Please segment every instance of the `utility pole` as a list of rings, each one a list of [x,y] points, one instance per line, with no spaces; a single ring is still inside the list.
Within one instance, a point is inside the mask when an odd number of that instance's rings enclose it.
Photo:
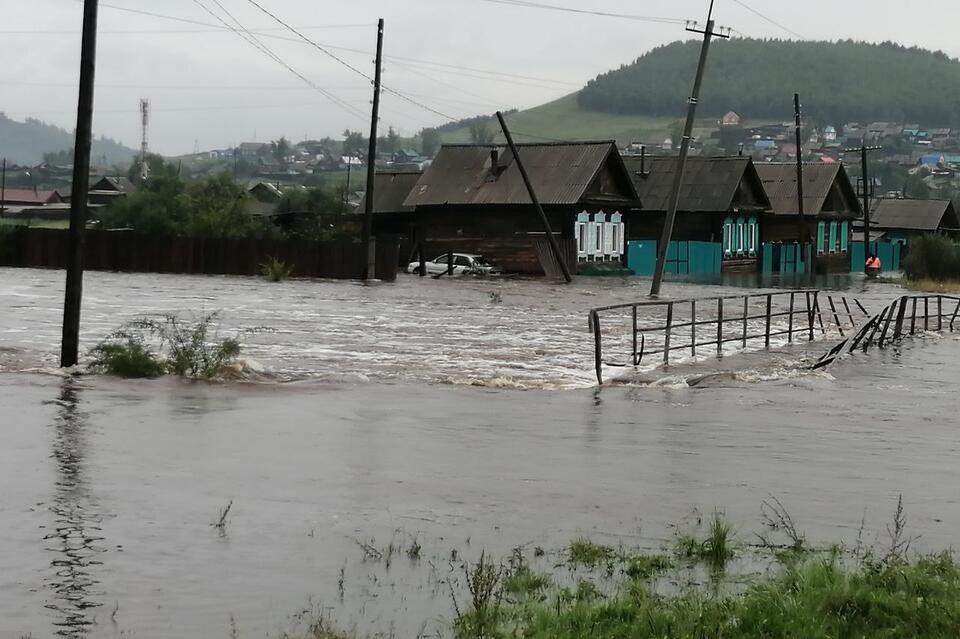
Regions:
[[[861,179],[864,214],[864,245],[865,257],[869,255],[871,250],[870,207],[870,188],[868,176],[868,161],[867,163],[868,152],[882,150],[881,145],[867,147],[864,139],[862,139],[861,148],[857,148],[845,149],[845,152],[859,152],[861,156],[861,169],[862,175]]]
[[[346,185],[342,200],[341,212],[346,214],[346,208],[348,204],[351,185],[352,161],[351,157],[347,155],[347,178]]]
[[[803,183],[802,138],[801,127],[802,123],[801,106],[799,94],[794,94],[796,128],[797,165],[796,169],[798,208],[798,251],[804,266],[804,272],[813,272],[810,260],[813,251],[808,251],[808,237],[805,218]]]
[[[688,112],[682,139],[674,180],[670,194],[664,226],[657,254],[656,268],[650,294],[651,298],[659,296],[665,267],[667,253],[672,236],[692,136],[698,102],[709,48],[713,37],[729,38],[729,29],[726,34],[713,32],[714,22],[712,17],[715,0],[711,0],[705,30],[696,29],[696,23],[687,26],[686,30],[690,32],[701,33],[704,37],[691,97],[688,100]]]
[[[2,163],[2,178],[0,178],[0,214],[5,210],[5,196],[6,174],[7,162],[6,158],[3,158]]]
[[[79,87],[70,216],[61,354],[61,367],[73,367],[78,361],[80,317],[82,297],[84,232],[86,219],[90,158],[92,142],[92,125],[94,101],[98,0],[84,0]]]
[[[235,147],[233,150],[233,170],[234,184],[237,185],[238,183],[238,157],[239,149]]]
[[[365,272],[365,280],[373,279],[375,275],[376,259],[376,241],[373,235],[373,226],[375,179],[377,148],[377,138],[381,90],[382,58],[384,27],[384,21],[381,17],[378,23],[377,51],[375,65],[374,93],[369,144],[367,180],[365,199],[365,213],[363,229],[363,241],[367,249],[367,258]]]
[[[555,258],[559,265],[567,283],[572,282],[572,277],[568,266],[561,252],[547,217],[537,196],[534,188],[502,114],[499,110],[496,114],[507,142],[532,201],[541,219],[550,245]]]

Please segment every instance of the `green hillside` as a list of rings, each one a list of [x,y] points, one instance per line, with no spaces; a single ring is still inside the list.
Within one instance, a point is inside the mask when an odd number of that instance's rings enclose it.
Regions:
[[[47,124],[34,119],[28,119],[23,122],[15,121],[0,112],[0,156],[15,164],[34,165],[42,162],[44,153],[56,153],[74,147],[74,135],[62,128]],[[107,164],[126,163],[132,159],[136,152],[111,139],[99,138],[94,141],[92,155],[98,161],[102,162],[105,156]]]
[[[893,43],[873,44],[852,42],[801,42],[772,40],[734,39],[716,42],[710,53],[701,102],[701,114],[716,117],[732,109],[747,118],[786,120],[792,115],[792,95],[799,91],[808,114],[821,121],[838,124],[850,121],[875,121],[918,122],[927,125],[960,126],[960,63],[943,53],[899,46]],[[630,64],[596,77],[578,95],[578,105],[585,110],[623,115],[668,116],[679,113],[690,88],[701,43],[687,40],[656,48]]]

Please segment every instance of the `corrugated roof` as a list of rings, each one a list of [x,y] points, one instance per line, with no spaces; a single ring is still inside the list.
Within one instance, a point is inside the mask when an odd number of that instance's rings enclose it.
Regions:
[[[677,210],[689,212],[709,212],[728,211],[732,209],[738,188],[745,178],[752,177],[759,183],[751,158],[738,156],[734,157],[690,157],[687,161]],[[666,211],[679,158],[671,157],[646,158],[644,170],[647,176],[641,176],[641,159],[637,157],[624,158],[645,210]],[[759,198],[765,199],[760,187]]]
[[[883,199],[876,202],[871,211],[871,224],[879,228],[888,229],[902,229],[922,231],[935,231],[940,228],[955,229],[960,228],[956,212],[950,200],[919,200],[897,199]]]
[[[404,205],[405,201],[424,173],[417,171],[408,172],[378,172],[375,176],[375,186],[373,206],[374,213],[390,213],[413,212],[415,207]],[[359,207],[360,212],[365,211],[365,196],[361,201]]]
[[[405,206],[467,205],[503,205],[530,204],[530,198],[518,169],[508,148],[492,145],[450,145],[442,147],[431,165],[425,172],[405,202]],[[584,142],[580,143],[528,144],[516,145],[539,199],[544,205],[570,205],[580,202],[593,181],[612,153],[619,163],[619,154],[613,142]],[[498,171],[492,171],[491,151],[499,152]],[[637,201],[634,196],[629,201]]]
[[[113,190],[122,193],[131,193],[137,189],[129,178],[121,176],[105,176],[95,183],[93,188],[100,190]],[[102,187],[100,186],[102,182],[107,182]]]
[[[16,189],[6,188],[4,191],[4,202],[9,203],[42,204],[50,202],[59,198],[59,194],[55,191],[26,189]]]
[[[836,182],[855,211],[860,211],[855,192],[843,167],[838,163],[804,163],[803,168],[804,215],[817,215],[822,212],[825,202]],[[755,165],[771,204],[773,213],[779,215],[798,215],[796,163],[757,163]]]

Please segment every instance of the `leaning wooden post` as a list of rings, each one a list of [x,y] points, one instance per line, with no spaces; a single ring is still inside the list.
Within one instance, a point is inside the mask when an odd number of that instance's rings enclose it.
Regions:
[[[950,331],[953,332],[954,328],[954,324],[958,315],[960,312],[960,302],[959,300],[957,306],[951,318],[949,326]]]
[[[791,291],[790,296],[789,308],[788,327],[788,343],[793,343],[794,321],[795,299],[795,293]]]
[[[843,330],[841,321],[838,314],[834,299],[833,299],[832,295],[827,295],[828,299],[839,333],[841,337],[845,337],[845,334]]]
[[[77,123],[75,134],[73,175],[71,194],[69,238],[62,333],[61,356],[61,367],[69,367],[76,365],[78,361],[80,321],[82,298],[84,235],[87,209],[94,100],[97,26],[98,0],[84,0]]]
[[[938,332],[942,331],[943,327],[943,322],[942,295],[938,295],[937,299],[938,319],[938,329],[937,327]]]
[[[664,354],[664,364],[669,364],[669,355],[671,347],[671,335],[673,316],[674,303],[670,302],[667,306],[667,315],[665,331]]]
[[[744,296],[743,315],[743,322],[742,345],[743,349],[747,349],[748,331],[749,301],[749,296]]]
[[[914,296],[912,300],[911,321],[911,325],[910,334],[913,335],[916,333],[917,307],[918,299]]]
[[[452,276],[454,273],[454,255],[453,251],[449,251],[447,256],[448,258],[447,272],[448,276]]]
[[[771,329],[772,296],[771,294],[767,294],[766,301],[765,335],[765,348],[769,350],[770,346],[771,336],[770,337]]]
[[[929,330],[929,297],[925,295],[924,300],[924,329],[925,331]]]
[[[896,321],[893,338],[895,340],[901,337],[907,304],[908,296],[903,296],[900,301],[901,302]]]
[[[814,323],[814,317],[813,306],[811,298],[811,293],[807,290],[805,294],[806,299],[808,319],[809,329],[809,341],[814,341],[814,332],[815,328]]]
[[[594,333],[595,351],[595,369],[599,386],[603,384],[602,371],[602,338],[599,318],[599,314],[596,310],[592,310],[590,315],[592,328]]]
[[[724,341],[723,336],[724,308],[724,301],[723,297],[718,298],[717,319],[717,350],[718,356],[722,357],[723,345]]]
[[[548,219],[543,209],[512,137],[502,113],[498,111],[496,114],[505,137],[524,182],[532,202],[540,217],[553,253],[555,258],[559,264],[566,282],[573,282],[569,267],[554,236]]]
[[[692,357],[696,358],[696,329],[697,323],[696,300],[691,300],[691,353]]]
[[[638,329],[638,309],[636,305],[633,305],[632,310],[632,340],[633,358],[632,360],[633,366],[637,366],[639,362],[637,358],[638,352],[638,341],[637,337]]]

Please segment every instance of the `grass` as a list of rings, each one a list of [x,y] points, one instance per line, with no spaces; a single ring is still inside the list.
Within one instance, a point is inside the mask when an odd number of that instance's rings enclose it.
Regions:
[[[580,565],[592,568],[602,563],[608,563],[616,557],[616,551],[613,547],[596,543],[586,538],[581,537],[576,539],[569,544],[567,551],[567,558],[569,563],[574,566]]]
[[[632,579],[645,580],[662,573],[674,567],[674,561],[668,555],[662,554],[655,554],[651,555],[636,555],[627,558],[625,567],[622,572]]]
[[[906,278],[901,282],[905,288],[915,291],[947,294],[956,293],[960,293],[960,278],[948,280],[936,280],[929,278],[914,279]]]
[[[528,596],[535,595],[549,588],[553,583],[552,578],[548,575],[540,573],[536,573],[527,566],[523,565],[511,571],[503,580],[503,588],[504,592],[514,595],[523,596]]]
[[[724,569],[728,561],[736,556],[736,544],[733,527],[723,514],[719,512],[715,512],[709,523],[706,536],[702,539],[690,534],[679,535],[674,544],[674,554],[678,559],[705,563],[715,570],[720,570]]]
[[[131,379],[159,377],[167,373],[167,363],[145,343],[142,336],[134,333],[118,332],[92,349],[90,353],[92,360],[89,366],[92,370],[111,375]]]
[[[274,256],[270,256],[260,266],[260,272],[263,277],[269,281],[274,282],[279,282],[284,281],[290,277],[293,270],[292,266]]]

